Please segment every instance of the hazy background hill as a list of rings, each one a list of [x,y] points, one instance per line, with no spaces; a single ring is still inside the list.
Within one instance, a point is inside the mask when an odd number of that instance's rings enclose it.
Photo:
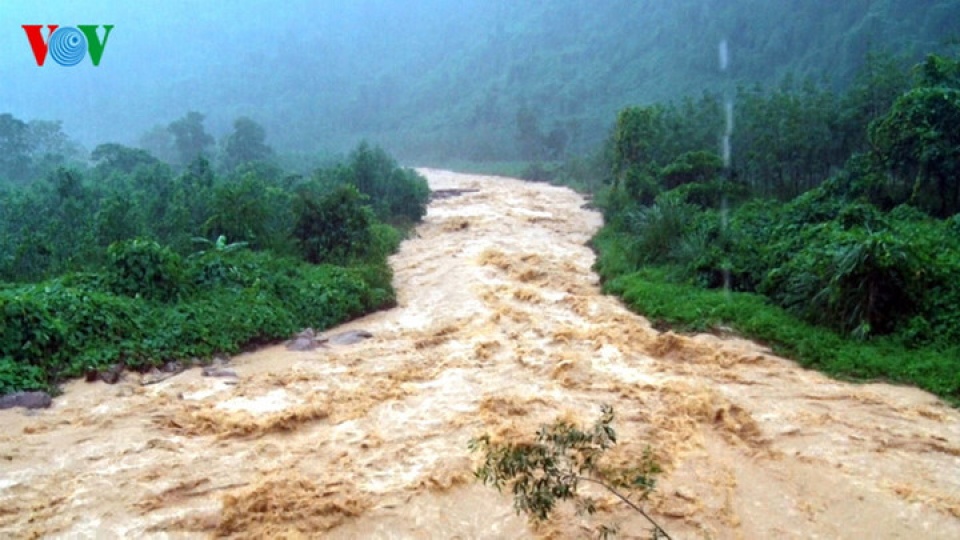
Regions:
[[[454,158],[481,160],[521,158],[517,142],[518,122],[553,135],[558,152],[584,150],[604,137],[616,111],[624,106],[719,91],[737,83],[773,83],[789,72],[845,85],[870,50],[882,50],[916,59],[943,46],[960,29],[960,1],[954,0],[600,0],[553,0],[514,2],[505,0],[377,0],[202,3],[175,0],[132,3],[4,2],[0,9],[4,30],[0,37],[0,111],[25,119],[64,120],[64,130],[91,148],[105,140],[135,145],[145,132],[194,110],[207,114],[207,128],[219,138],[235,118],[245,114],[265,126],[270,144],[282,151],[340,152],[364,138],[383,144],[405,160],[426,161]],[[116,24],[100,67],[36,67],[20,24]],[[730,70],[720,72],[717,46],[724,38],[729,44]]]

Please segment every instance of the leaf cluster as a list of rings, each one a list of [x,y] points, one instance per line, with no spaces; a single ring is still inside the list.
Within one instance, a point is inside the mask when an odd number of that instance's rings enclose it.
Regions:
[[[501,491],[505,486],[511,490],[517,512],[526,514],[533,521],[547,521],[559,502],[572,501],[578,512],[593,515],[596,511],[596,500],[577,491],[583,482],[595,483],[610,491],[654,524],[654,539],[664,531],[636,504],[646,498],[655,488],[655,478],[660,469],[647,448],[636,467],[628,469],[616,469],[604,467],[602,459],[605,452],[617,442],[616,432],[611,425],[614,419],[613,408],[604,405],[599,419],[589,428],[583,429],[563,419],[539,428],[533,442],[493,441],[488,434],[470,440],[470,451],[482,453],[483,461],[475,471],[476,479]],[[619,488],[635,496],[636,502],[618,491]],[[612,528],[603,525],[601,532],[612,532]]]

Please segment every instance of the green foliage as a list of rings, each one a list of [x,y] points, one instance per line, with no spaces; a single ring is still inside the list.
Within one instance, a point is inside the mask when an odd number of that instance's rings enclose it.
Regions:
[[[31,174],[30,148],[27,123],[14,117],[8,113],[0,114],[0,180],[8,180],[14,182],[23,182],[29,179]]]
[[[702,182],[687,183],[670,191],[681,200],[704,209],[717,209],[735,206],[746,200],[751,195],[748,187],[740,183],[722,179],[718,179],[707,182]]]
[[[614,148],[613,165],[614,171],[620,178],[632,166],[644,164],[652,164],[656,165],[662,163],[664,157],[658,152],[657,143],[662,134],[662,120],[663,110],[657,107],[630,107],[619,111],[613,134]]]
[[[323,329],[393,303],[389,269],[383,259],[355,268],[309,265],[294,259],[277,258],[265,253],[225,249],[210,251],[183,264],[183,279],[192,284],[175,304],[102,292],[115,278],[109,275],[68,276],[36,285],[0,289],[0,389],[4,392],[27,389],[50,389],[61,380],[122,362],[129,369],[146,369],[176,358],[208,358],[218,352],[233,353],[246,346],[281,339],[306,326]],[[160,259],[170,256],[148,242],[136,241],[125,244],[118,255],[126,262]]]
[[[683,202],[680,198],[671,194],[667,194],[658,198],[653,205],[625,211],[624,216],[624,230],[632,240],[629,249],[631,258],[639,265],[644,263],[663,262],[669,259],[679,241],[689,231],[692,220],[697,211],[696,207]]]
[[[632,165],[622,172],[620,184],[623,190],[629,197],[634,202],[640,205],[648,205],[653,204],[657,197],[662,191],[662,189],[655,175],[653,168],[648,166]]]
[[[383,220],[398,219],[407,223],[418,222],[425,214],[430,192],[425,178],[412,170],[400,168],[395,161],[380,147],[372,147],[363,141],[350,155],[347,168],[342,170],[342,180],[355,186],[359,192],[369,197],[379,218]]]
[[[960,133],[956,128],[960,121],[960,77],[951,74],[960,71],[957,62],[932,55],[924,65],[921,85],[897,99],[889,113],[871,124],[869,135],[878,159],[905,182],[913,184],[911,201],[941,217],[947,217],[960,211]]]
[[[771,270],[761,288],[780,304],[811,320],[816,320],[860,337],[874,333],[883,334],[892,332],[896,326],[915,312],[922,282],[916,279],[924,266],[923,261],[904,239],[888,230],[874,231],[859,227],[844,231],[836,221],[804,230],[805,246],[782,266]]]
[[[837,376],[868,380],[882,379],[915,384],[960,404],[960,386],[955,359],[960,348],[960,221],[955,217],[960,209],[960,144],[953,126],[960,125],[956,61],[933,55],[919,69],[915,88],[904,93],[906,76],[896,60],[871,59],[868,72],[845,97],[809,83],[799,86],[787,79],[777,91],[739,90],[731,167],[721,178],[719,163],[705,148],[677,154],[676,135],[689,126],[668,107],[655,106],[622,112],[613,136],[621,139],[612,167],[621,181],[597,198],[604,207],[606,225],[592,243],[598,251],[597,267],[608,291],[622,296],[627,303],[656,322],[701,331],[723,325],[772,344],[776,350]],[[792,201],[748,199],[753,193]]]
[[[373,237],[371,228],[374,218],[368,208],[364,206],[365,197],[352,185],[342,185],[318,199],[307,193],[298,198],[297,219],[294,231],[305,259],[313,263],[350,261],[363,256]]]
[[[117,294],[160,301],[174,301],[183,293],[184,271],[182,261],[178,255],[154,241],[142,239],[133,239],[112,244],[108,249],[108,281],[111,290]]]
[[[470,440],[470,450],[483,454],[483,463],[474,471],[477,479],[502,491],[507,486],[512,492],[517,513],[524,513],[534,522],[547,521],[559,501],[573,501],[579,513],[594,515],[597,505],[593,499],[578,492],[579,485],[586,482],[598,484],[612,493],[653,524],[652,538],[669,538],[660,526],[638,506],[656,487],[655,477],[660,471],[648,448],[640,458],[636,466],[627,470],[605,467],[602,460],[604,453],[617,442],[616,432],[611,425],[614,419],[614,411],[608,406],[604,406],[600,417],[589,429],[582,429],[564,420],[539,428],[534,442],[493,441],[488,434]],[[615,530],[603,524],[599,531],[607,533]],[[636,495],[637,502],[629,500],[631,495]],[[626,495],[617,490],[627,491]]]
[[[722,159],[714,153],[705,151],[695,151],[681,154],[671,163],[662,169],[660,175],[664,187],[669,190],[689,183],[706,183],[716,180],[724,166]]]
[[[21,391],[47,390],[48,386],[45,375],[41,367],[37,366],[20,364],[14,361],[10,358],[0,358],[0,395]]]
[[[287,235],[287,231],[271,231],[271,218],[290,211],[292,201],[288,194],[280,190],[272,189],[264,180],[252,175],[248,175],[237,181],[222,183],[214,188],[210,203],[210,216],[202,227],[203,234],[212,237],[223,236],[248,243],[257,249],[272,247],[271,234]]]
[[[769,300],[757,294],[707,290],[692,285],[670,282],[664,270],[648,268],[642,271],[617,277],[607,275],[603,290],[622,297],[629,307],[647,317],[657,326],[668,325],[682,329],[701,331],[731,327],[744,335],[768,344],[779,354],[795,359],[803,365],[821,370],[836,377],[861,381],[887,381],[915,385],[931,392],[956,405],[960,405],[960,349],[955,340],[952,345],[931,345],[920,347],[905,344],[893,337],[879,338],[865,342],[848,340],[836,332],[801,321],[785,310],[771,304]]]
[[[93,157],[99,164],[90,172],[58,167],[31,184],[16,187],[0,184],[5,206],[0,218],[0,278],[12,283],[0,283],[0,392],[40,388],[53,389],[60,380],[114,364],[143,370],[175,358],[203,357],[285,337],[306,326],[322,329],[395,302],[387,256],[398,247],[402,232],[377,220],[369,204],[381,208],[392,222],[411,224],[422,216],[429,193],[425,180],[413,171],[399,168],[380,148],[349,165],[324,170],[314,176],[330,182],[304,181],[265,163],[244,163],[226,177],[219,177],[202,155],[188,162],[179,175],[142,150],[109,144],[98,146]],[[374,194],[372,199],[351,184],[359,177]],[[301,246],[310,262],[325,263],[316,267],[296,257]],[[198,128],[200,117],[188,115],[184,122]]]

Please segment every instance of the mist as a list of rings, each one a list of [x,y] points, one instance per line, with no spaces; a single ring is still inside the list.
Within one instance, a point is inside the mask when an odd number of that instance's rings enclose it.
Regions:
[[[899,18],[878,17],[876,2],[790,2],[689,0],[681,2],[610,0],[598,3],[575,0],[515,3],[502,0],[349,1],[293,0],[281,5],[261,0],[225,3],[200,3],[181,0],[137,2],[55,0],[41,3],[17,0],[0,4],[4,32],[0,33],[0,110],[21,119],[62,120],[64,131],[90,149],[105,141],[137,146],[143,134],[195,110],[206,115],[205,128],[219,140],[237,117],[247,116],[265,127],[269,142],[281,152],[342,152],[363,138],[387,147],[402,158],[422,161],[450,159],[488,160],[525,158],[518,133],[523,115],[544,138],[553,131],[560,145],[545,158],[590,150],[604,140],[615,112],[623,107],[722,90],[726,84],[773,83],[788,73],[825,79],[838,86],[847,82],[870,49],[916,56],[937,47],[960,23],[960,10],[951,1],[890,2]],[[23,24],[114,24],[99,67],[92,66],[88,59],[69,69],[50,61],[38,68],[22,28]],[[728,77],[717,68],[717,43],[724,40],[733,63]]]

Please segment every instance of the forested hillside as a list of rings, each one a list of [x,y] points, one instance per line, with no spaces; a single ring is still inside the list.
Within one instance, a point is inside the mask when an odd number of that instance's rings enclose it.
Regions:
[[[615,113],[622,107],[728,90],[738,84],[776,84],[788,73],[800,82],[808,76],[838,89],[849,83],[869,51],[888,52],[915,62],[928,52],[939,52],[960,26],[960,2],[953,0],[738,1],[574,0],[511,2],[506,0],[306,2],[294,0],[283,11],[255,2],[214,6],[161,23],[139,17],[134,7],[101,10],[104,21],[118,24],[100,67],[94,72],[76,72],[65,84],[50,84],[52,71],[37,71],[22,35],[2,36],[0,46],[20,53],[0,60],[10,80],[0,87],[0,103],[17,118],[65,121],[65,129],[90,148],[109,140],[136,147],[153,127],[166,125],[187,110],[202,111],[216,137],[227,133],[235,117],[248,116],[266,127],[278,151],[343,152],[363,137],[383,144],[403,159],[427,162],[439,159],[548,159],[589,149],[603,139]],[[726,39],[730,70],[719,71],[718,46]],[[178,36],[189,36],[197,46],[182,50]],[[85,97],[78,108],[71,96],[81,89]],[[48,100],[30,99],[41,90]],[[296,32],[277,32],[276,28],[299,28]]]

